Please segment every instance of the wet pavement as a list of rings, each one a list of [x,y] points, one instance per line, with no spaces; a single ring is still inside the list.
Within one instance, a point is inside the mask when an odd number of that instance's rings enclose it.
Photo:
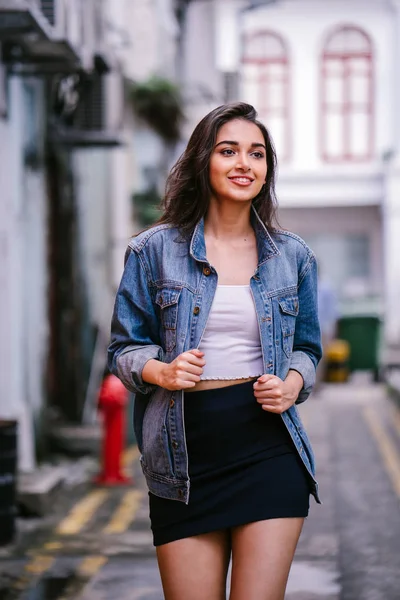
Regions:
[[[325,386],[320,394],[300,406],[301,414],[312,441],[317,459],[318,477],[323,505],[319,507],[312,499],[310,516],[306,521],[291,572],[286,596],[286,600],[400,600],[400,412],[386,396],[384,388],[359,375],[351,384]],[[0,600],[163,600],[149,525],[146,488],[139,468],[137,450],[131,449],[125,454],[136,481],[136,485],[120,488],[95,488],[87,483],[73,487],[61,497],[53,513],[44,519],[18,520],[19,537],[15,545],[0,549]]]

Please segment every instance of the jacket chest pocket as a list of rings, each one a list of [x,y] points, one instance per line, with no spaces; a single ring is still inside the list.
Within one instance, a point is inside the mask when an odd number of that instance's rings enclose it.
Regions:
[[[178,305],[181,289],[173,288],[164,288],[157,291],[155,299],[156,304],[160,307],[161,321],[164,342],[166,351],[170,352],[176,347],[176,332],[178,316]]]
[[[278,303],[279,303],[282,334],[282,339],[283,349],[288,358],[291,356],[293,349],[294,336],[295,332],[296,319],[299,312],[299,305],[298,296],[289,296],[287,297],[279,298]]]

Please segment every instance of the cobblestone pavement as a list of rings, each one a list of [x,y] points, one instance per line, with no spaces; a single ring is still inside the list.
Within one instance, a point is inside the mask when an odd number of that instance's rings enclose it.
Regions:
[[[345,385],[327,385],[319,395],[299,407],[317,457],[318,477],[323,504],[319,507],[312,499],[310,515],[306,521],[289,579],[286,600],[400,600],[400,412],[386,396],[383,387],[362,378]],[[0,600],[159,600],[163,598],[148,519],[147,493],[137,460],[137,450],[129,449],[126,458],[135,476],[136,485],[125,488],[82,488],[61,499],[53,515],[34,523],[20,522],[21,532],[17,543],[12,547],[0,550]]]

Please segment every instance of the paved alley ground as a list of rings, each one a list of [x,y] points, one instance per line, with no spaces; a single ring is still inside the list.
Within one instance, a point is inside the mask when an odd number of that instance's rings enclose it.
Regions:
[[[318,477],[323,504],[319,507],[312,499],[310,515],[306,522],[292,569],[286,596],[286,600],[400,600],[400,411],[386,395],[383,386],[371,383],[367,377],[359,376],[347,385],[326,385],[321,393],[299,407],[317,457]],[[12,547],[0,550],[0,600],[163,600],[149,525],[146,488],[139,467],[137,449],[131,448],[125,453],[125,460],[134,474],[136,482],[134,486],[119,489],[95,488],[87,484],[63,498],[51,517],[29,525],[22,523],[18,543]]]

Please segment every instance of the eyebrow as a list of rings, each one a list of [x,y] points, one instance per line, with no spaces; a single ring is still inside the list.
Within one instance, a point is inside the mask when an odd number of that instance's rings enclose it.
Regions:
[[[232,145],[237,146],[239,146],[239,142],[230,140],[223,140],[225,141],[218,142],[215,147],[217,147],[222,144]],[[260,143],[252,143],[251,146],[252,148],[261,147],[265,149],[266,151],[266,148],[264,144]]]

